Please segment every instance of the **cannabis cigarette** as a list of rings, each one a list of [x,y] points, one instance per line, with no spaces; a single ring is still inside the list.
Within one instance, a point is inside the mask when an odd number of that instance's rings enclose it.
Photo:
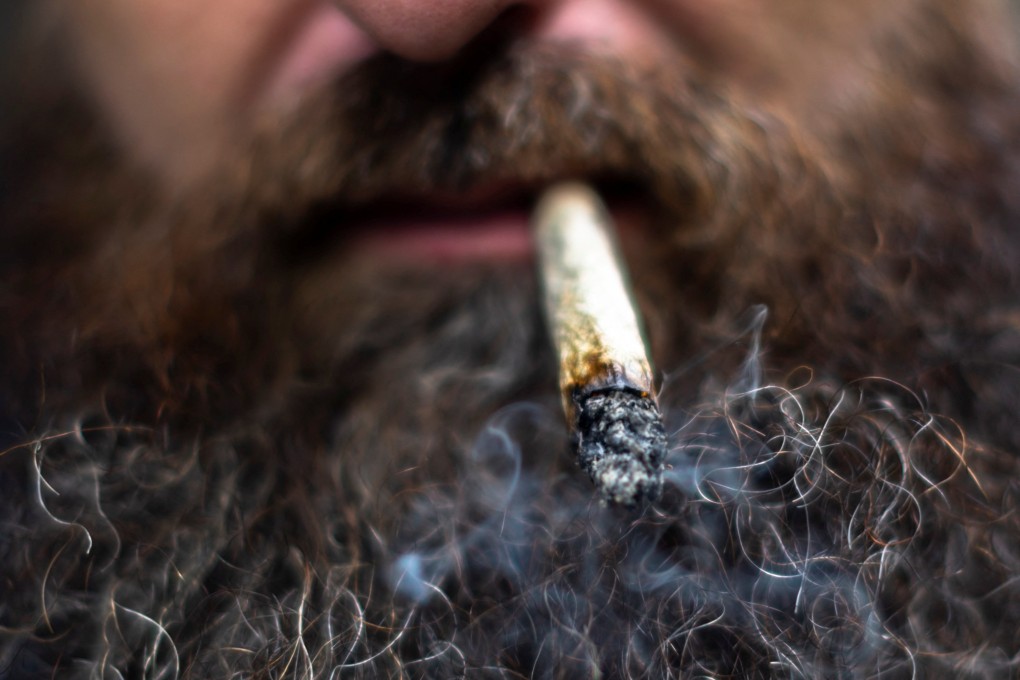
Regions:
[[[564,409],[579,463],[590,476],[600,495],[608,504],[635,507],[658,496],[662,483],[662,466],[666,451],[666,437],[655,395],[652,370],[634,302],[631,297],[610,216],[595,192],[581,183],[563,183],[544,192],[531,218],[536,239],[547,319],[560,362],[560,386]]]

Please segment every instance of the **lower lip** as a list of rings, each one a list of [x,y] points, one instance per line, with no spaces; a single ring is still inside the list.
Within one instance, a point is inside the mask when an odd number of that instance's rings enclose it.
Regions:
[[[533,256],[533,242],[529,227],[528,214],[522,210],[508,210],[489,214],[469,216],[435,217],[424,219],[404,219],[377,224],[367,224],[358,229],[359,234],[351,245],[365,256],[389,260],[442,263],[447,262],[527,260]]]
[[[417,210],[411,206],[382,215],[354,219],[344,230],[348,235],[344,242],[349,250],[374,260],[401,263],[422,263],[430,265],[447,263],[529,261],[534,258],[534,242],[530,227],[530,211],[526,202],[518,201],[489,209],[475,210]],[[647,207],[629,197],[617,197],[607,205],[619,240],[623,246],[640,244],[649,236]]]

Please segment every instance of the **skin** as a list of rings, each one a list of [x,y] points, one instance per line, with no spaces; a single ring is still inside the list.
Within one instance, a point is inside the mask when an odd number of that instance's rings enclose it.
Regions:
[[[693,0],[525,0],[336,0],[224,0],[214,3],[189,0],[84,0],[66,5],[65,27],[84,81],[131,158],[154,171],[168,187],[193,183],[237,143],[261,114],[298,103],[316,85],[341,75],[377,53],[388,52],[411,61],[436,62],[448,59],[493,26],[511,31],[516,39],[574,43],[646,69],[697,59],[699,67],[717,70],[733,88],[757,98],[771,98],[797,108],[817,108],[839,96],[852,97],[855,81],[852,54],[864,46],[865,28],[885,20],[915,0],[882,3],[866,0],[841,13],[826,12],[827,22],[816,22],[817,5],[799,0],[697,2]]]

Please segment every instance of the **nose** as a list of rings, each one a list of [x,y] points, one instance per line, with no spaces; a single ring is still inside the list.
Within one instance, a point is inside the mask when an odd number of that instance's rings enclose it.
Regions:
[[[418,61],[438,61],[450,57],[493,22],[501,14],[512,5],[541,4],[539,0],[418,0],[335,0],[351,19],[385,49],[407,59]]]

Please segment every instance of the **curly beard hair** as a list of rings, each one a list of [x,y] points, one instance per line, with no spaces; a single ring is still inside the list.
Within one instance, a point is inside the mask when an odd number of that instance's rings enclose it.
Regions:
[[[189,196],[161,197],[116,156],[73,92],[32,107],[89,134],[69,136],[8,120],[3,152],[10,197],[3,205],[3,451],[0,462],[0,677],[867,677],[1006,677],[1020,666],[1020,523],[1015,405],[1020,397],[1017,78],[961,20],[964,3],[931,3],[883,35],[874,49],[888,67],[838,126],[801,125],[731,97],[706,74],[645,74],[576,53],[515,46],[450,69],[377,60],[256,137],[247,153]],[[426,265],[367,262],[350,249],[343,224],[386,201],[466,191],[499,177],[530,187],[575,174],[630,187],[658,216],[653,240],[632,244],[627,256],[663,379],[661,400],[672,442],[664,497],[638,514],[601,507],[567,455],[555,380],[529,264],[467,267],[443,274]]]

